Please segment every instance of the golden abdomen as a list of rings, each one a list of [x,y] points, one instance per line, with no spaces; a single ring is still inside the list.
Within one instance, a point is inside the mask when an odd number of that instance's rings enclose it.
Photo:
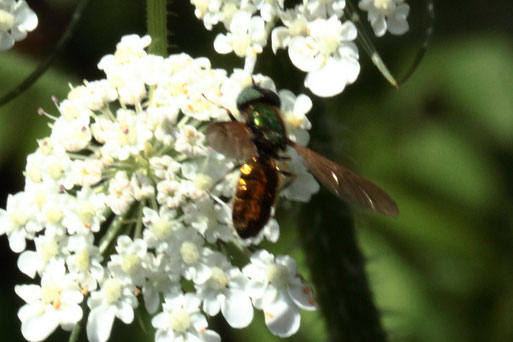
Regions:
[[[241,174],[237,188],[233,205],[232,219],[236,230],[241,238],[246,238],[256,236],[267,222],[270,218],[271,210],[275,202],[279,180],[278,172],[274,160],[268,158],[254,157],[241,167]]]

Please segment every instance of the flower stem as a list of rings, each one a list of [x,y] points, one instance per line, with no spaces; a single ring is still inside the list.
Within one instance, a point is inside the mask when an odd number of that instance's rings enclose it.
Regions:
[[[116,216],[112,222],[104,236],[102,238],[99,245],[99,251],[103,256],[103,254],[106,250],[112,241],[118,234],[119,231],[123,225],[125,219],[126,215]],[[130,210],[126,211],[129,212]]]
[[[380,316],[373,299],[365,269],[365,261],[357,243],[353,218],[348,206],[326,191],[322,191],[313,197],[301,219],[299,235],[306,255],[306,261],[312,273],[312,279],[321,311],[325,318],[329,336],[329,341],[362,342],[383,342],[387,341],[386,333],[381,324]],[[313,127],[320,132],[326,132],[327,124],[314,119]],[[317,141],[329,141],[325,136],[323,140],[318,136]],[[312,115],[313,119],[320,117]]]
[[[167,0],[147,0],[147,31],[152,39],[151,45],[149,47],[149,52],[154,55],[167,56],[167,7],[166,9]]]
[[[146,201],[141,201],[139,204],[137,211],[137,220],[135,226],[134,239],[140,238],[142,234],[142,228],[143,224],[142,220],[143,216],[143,209],[146,203]]]
[[[82,330],[82,326],[83,326],[87,316],[89,310],[87,306],[87,299],[85,296],[81,305],[81,306],[83,313],[82,319],[74,326],[69,338],[68,342],[78,342]]]
[[[71,342],[77,342],[80,334],[82,325],[84,321],[84,319],[83,319],[77,323],[74,327],[71,333],[70,337],[68,341]]]

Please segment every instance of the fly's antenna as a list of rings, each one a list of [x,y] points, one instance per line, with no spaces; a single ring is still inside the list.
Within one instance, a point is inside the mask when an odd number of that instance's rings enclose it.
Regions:
[[[202,95],[205,100],[209,102],[215,106],[219,107],[225,110],[227,114],[231,120],[232,121],[238,121],[228,108],[223,106],[224,105],[220,105],[209,99],[206,95],[202,93],[201,95]]]

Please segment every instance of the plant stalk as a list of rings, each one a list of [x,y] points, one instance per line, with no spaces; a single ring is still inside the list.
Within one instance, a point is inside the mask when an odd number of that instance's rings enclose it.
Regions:
[[[151,44],[149,47],[149,53],[165,57],[167,54],[167,18],[168,14],[167,9],[167,0],[147,0],[147,33],[151,36],[152,40]]]
[[[377,309],[370,288],[365,269],[365,259],[358,246],[355,233],[355,226],[349,207],[327,191],[323,190],[318,194],[314,196],[303,213],[300,225],[300,239],[304,249],[307,263],[311,271],[316,296],[321,312],[325,318],[329,337],[331,342],[387,342],[387,336],[381,324],[380,314]],[[314,121],[313,126],[319,134],[317,141],[330,141],[326,136],[320,139],[319,135],[325,135],[329,125],[319,119],[321,115],[311,115]],[[330,157],[329,151],[317,148],[321,152]]]

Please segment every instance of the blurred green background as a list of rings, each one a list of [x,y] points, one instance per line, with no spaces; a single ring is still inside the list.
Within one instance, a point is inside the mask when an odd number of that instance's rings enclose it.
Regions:
[[[368,261],[367,267],[373,290],[391,341],[513,341],[513,20],[513,3],[509,0],[482,1],[470,0],[463,3],[443,1],[435,4],[437,15],[434,36],[424,59],[410,80],[398,90],[390,87],[361,51],[362,70],[359,80],[334,99],[314,99],[315,110],[310,115],[324,115],[329,122],[334,155],[329,156],[379,184],[396,199],[401,211],[399,218],[389,219],[362,212],[356,212],[357,235]],[[93,2],[74,37],[54,66],[29,90],[0,109],[0,167],[1,185],[0,206],[5,207],[7,195],[23,189],[23,171],[27,154],[36,148],[36,139],[48,135],[47,120],[36,115],[39,107],[56,113],[50,97],[65,98],[70,83],[103,78],[96,65],[102,55],[109,54],[124,33],[144,33],[144,1],[109,0]],[[27,1],[39,15],[39,28],[11,51],[0,53],[0,96],[12,88],[49,53],[70,18],[75,2],[70,0]],[[188,1],[176,1],[170,7],[171,52],[186,52],[194,56],[212,56],[213,67],[241,67],[233,56],[213,56],[212,42],[217,32],[208,32],[194,16]],[[10,251],[6,237],[1,237],[0,244],[3,277],[0,286],[0,341],[22,341],[16,312],[22,303],[14,293],[14,285],[31,282],[16,269],[17,256]],[[393,74],[403,75],[418,50],[426,21],[425,2],[409,1],[411,8],[410,33],[402,37],[391,37],[376,43]],[[276,58],[267,52],[257,66],[257,71],[272,76],[278,87],[304,93],[303,76],[291,66],[286,54],[281,50]],[[297,211],[285,203],[281,205],[282,241],[271,248],[278,253],[291,252],[299,261],[299,269],[308,276],[302,252],[298,246],[294,219]],[[220,320],[214,320],[225,341],[276,340],[267,332],[259,312],[250,328],[236,332],[225,328]],[[153,341],[152,327],[141,312],[143,330],[137,322],[128,327],[117,321],[111,340]],[[290,341],[324,341],[324,324],[318,314],[304,312],[302,329]],[[66,340],[68,335],[59,330],[50,340]]]

